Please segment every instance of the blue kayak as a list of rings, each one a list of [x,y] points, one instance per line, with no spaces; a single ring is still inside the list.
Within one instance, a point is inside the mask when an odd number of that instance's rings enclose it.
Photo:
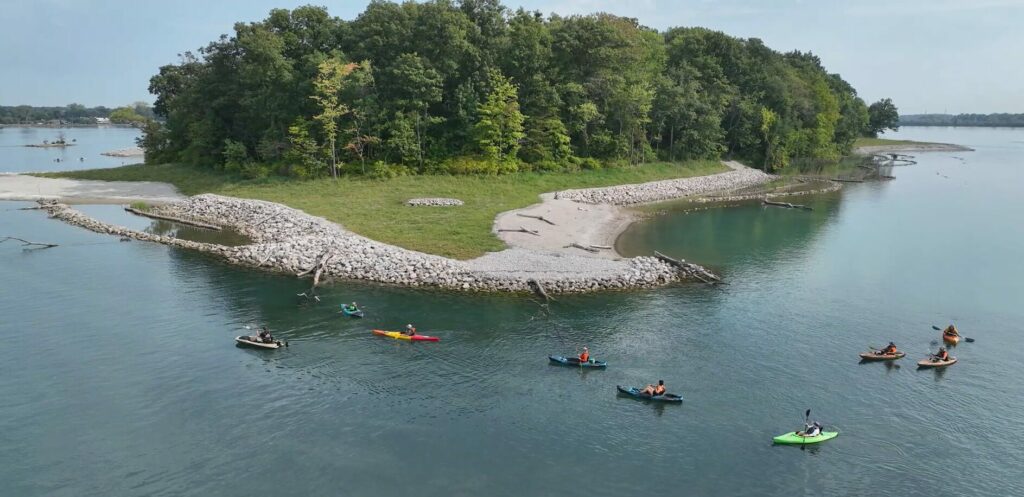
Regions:
[[[578,358],[574,357],[554,356],[548,356],[551,362],[573,367],[588,368],[607,368],[607,362],[603,361],[591,360],[582,363]]]
[[[342,305],[341,308],[342,312],[344,315],[356,318],[360,318],[364,317],[364,312],[358,309],[352,310],[350,306]]]
[[[654,396],[640,392],[642,390],[635,387],[629,387],[617,386],[618,391],[622,393],[638,399],[671,403],[681,403],[684,399],[680,396],[675,394],[667,393],[662,395]]]

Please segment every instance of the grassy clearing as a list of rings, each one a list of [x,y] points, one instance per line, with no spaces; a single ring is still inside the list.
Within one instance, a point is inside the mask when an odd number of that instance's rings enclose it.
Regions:
[[[490,232],[497,213],[537,203],[541,193],[573,188],[596,187],[711,174],[726,171],[726,167],[716,161],[694,161],[682,163],[651,163],[636,167],[567,173],[523,173],[501,176],[437,176],[429,175],[380,180],[361,178],[324,179],[305,181],[282,179],[251,181],[185,165],[131,166],[108,169],[47,173],[40,176],[117,181],[156,181],[172,183],[184,194],[212,193],[278,202],[339,223],[352,231],[376,240],[419,251],[462,259],[473,258],[506,246]],[[404,202],[415,197],[453,197],[466,202],[462,207],[407,207]]]

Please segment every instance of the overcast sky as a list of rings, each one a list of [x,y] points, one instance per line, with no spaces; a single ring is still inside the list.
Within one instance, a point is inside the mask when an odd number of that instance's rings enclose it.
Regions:
[[[1024,112],[1024,0],[504,0],[507,7],[570,14],[602,11],[638,18],[641,23],[661,30],[675,26],[706,26],[735,36],[760,38],[768,45],[782,52],[797,49],[818,54],[829,72],[837,72],[853,84],[867,102],[891,96],[903,113],[942,112]],[[202,46],[224,33],[229,33],[234,22],[260,20],[274,7],[290,8],[307,3],[326,4],[331,14],[350,20],[365,8],[366,0],[321,1],[265,0],[3,0],[0,10],[0,105],[64,105],[68,103],[114,106],[138,100],[153,101],[147,90],[148,80],[161,65],[177,61],[176,54]]]

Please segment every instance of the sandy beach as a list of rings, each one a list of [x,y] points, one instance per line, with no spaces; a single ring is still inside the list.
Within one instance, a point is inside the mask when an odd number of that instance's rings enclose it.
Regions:
[[[16,174],[0,174],[0,200],[9,200],[32,201],[42,199],[56,199],[69,204],[115,204],[142,201],[153,203],[165,203],[184,199],[171,184],[155,182],[115,182],[45,178]]]

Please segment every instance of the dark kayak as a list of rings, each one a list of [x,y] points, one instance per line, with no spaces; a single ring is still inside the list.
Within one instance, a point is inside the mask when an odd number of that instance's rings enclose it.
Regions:
[[[342,311],[341,311],[344,315],[356,318],[360,318],[364,317],[364,312],[358,309],[352,310],[350,306],[342,305],[341,307]]]
[[[641,393],[641,389],[634,387],[624,387],[620,385],[616,387],[620,392],[638,399],[674,403],[680,403],[684,400],[681,396],[669,393],[662,394],[664,395],[652,396],[647,394]]]
[[[574,357],[554,356],[549,356],[550,361],[554,363],[561,364],[566,366],[586,368],[607,368],[607,362],[594,360],[592,359],[587,362],[582,363],[578,358]]]

